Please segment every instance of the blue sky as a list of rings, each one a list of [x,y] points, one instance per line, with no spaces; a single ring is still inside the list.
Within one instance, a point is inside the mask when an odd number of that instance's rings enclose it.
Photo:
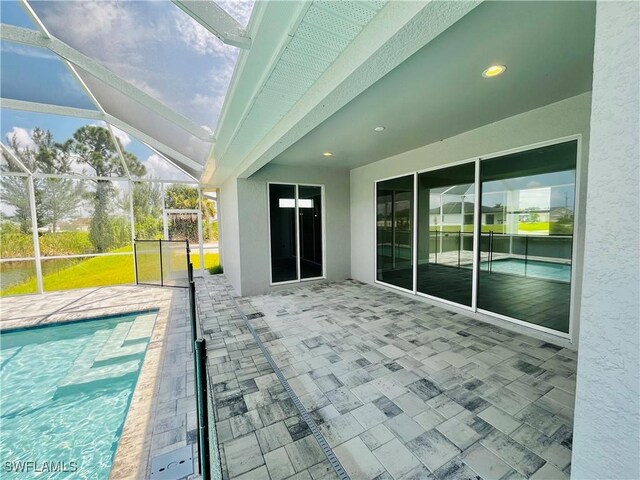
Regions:
[[[54,54],[50,50],[6,41],[1,41],[2,60],[0,69],[1,77],[0,88],[2,92],[2,97],[20,100],[96,110],[95,106],[65,64]]]
[[[225,45],[170,1],[113,1],[85,2],[75,1],[53,2],[32,1],[31,5],[50,32],[64,42],[103,64],[119,76],[198,124],[214,130],[217,122],[239,52],[237,48]],[[242,23],[246,23],[253,2],[219,2]]]
[[[2,19],[2,23],[4,23],[21,27],[33,29],[37,29],[37,27],[28,16],[16,0],[0,0],[0,11]]]

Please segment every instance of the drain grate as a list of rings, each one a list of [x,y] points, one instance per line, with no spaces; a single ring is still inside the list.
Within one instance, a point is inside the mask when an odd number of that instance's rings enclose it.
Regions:
[[[264,313],[260,312],[255,312],[257,313],[253,313],[246,315],[246,318],[250,320],[253,319],[264,317]]]
[[[260,312],[257,314],[245,315],[236,301],[230,294],[229,296],[234,304],[237,311],[242,317],[245,323],[277,377],[287,392],[300,414],[302,418],[307,424],[315,438],[340,480],[351,480],[333,451],[320,431],[315,422],[301,402],[297,395],[293,390],[253,328],[249,321],[250,318],[258,318],[265,315]]]
[[[177,480],[182,479],[194,474],[193,446],[189,445],[156,457],[151,460],[151,478],[163,480]]]

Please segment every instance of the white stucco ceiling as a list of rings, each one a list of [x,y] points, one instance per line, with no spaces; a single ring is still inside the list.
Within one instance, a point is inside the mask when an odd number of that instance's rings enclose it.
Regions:
[[[357,97],[336,113],[275,158],[271,162],[285,165],[353,168],[470,130],[474,128],[591,90],[595,7],[593,2],[485,2]],[[490,79],[481,77],[482,71],[491,64],[504,64],[508,69],[502,76]],[[372,129],[381,124],[387,128],[379,134]],[[325,151],[334,152],[332,157],[323,157]]]

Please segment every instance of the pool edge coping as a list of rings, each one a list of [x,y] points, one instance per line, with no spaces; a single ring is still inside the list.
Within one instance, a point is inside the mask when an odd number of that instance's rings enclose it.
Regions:
[[[132,396],[109,474],[109,479],[135,479],[148,478],[155,413],[159,395],[161,366],[164,356],[166,335],[168,324],[171,317],[171,307],[176,291],[172,293],[154,309],[157,313],[152,333]]]

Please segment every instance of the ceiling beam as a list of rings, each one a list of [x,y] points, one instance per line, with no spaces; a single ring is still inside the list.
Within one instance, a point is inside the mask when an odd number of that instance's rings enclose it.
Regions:
[[[0,38],[6,40],[43,48],[47,48],[66,60],[88,72],[133,100],[187,131],[198,138],[206,142],[213,142],[213,136],[208,130],[196,124],[190,120],[129,83],[112,72],[101,64],[54,37],[47,38],[41,33],[28,29],[6,24],[2,24],[0,31]]]
[[[249,49],[251,46],[251,40],[246,31],[238,21],[229,14],[213,0],[172,0],[176,5],[210,32],[220,39],[223,43],[244,49]]]
[[[96,120],[105,120],[105,116],[101,111],[79,108],[62,106],[19,100],[3,98],[0,98],[0,107],[16,110],[37,112],[38,113],[61,115]]]

